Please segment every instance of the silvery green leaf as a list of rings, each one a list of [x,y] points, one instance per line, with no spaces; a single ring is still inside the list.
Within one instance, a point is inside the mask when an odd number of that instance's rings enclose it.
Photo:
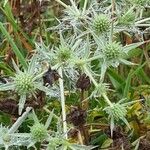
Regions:
[[[124,59],[120,59],[120,62],[127,65],[138,65],[136,64],[131,62]]]
[[[35,123],[39,123],[39,119],[38,119],[37,115],[36,115],[34,110],[32,110],[32,116]]]
[[[15,70],[17,74],[21,72],[22,72],[17,65],[13,59],[12,58],[12,63]]]
[[[33,74],[34,71],[37,63],[37,60],[38,56],[36,55],[34,55],[31,59],[29,63],[28,69],[28,73],[31,74]]]
[[[131,129],[131,128],[126,118],[121,118],[122,121],[126,124],[129,129]]]
[[[34,150],[38,150],[37,149],[35,146],[36,142],[35,141],[31,141],[29,145],[27,147],[28,150],[31,146],[32,148],[33,146]]]
[[[23,109],[26,101],[26,94],[22,94],[24,95],[20,95],[19,104],[19,115],[21,115]]]
[[[103,81],[107,68],[107,64],[104,62],[103,64],[102,62],[101,69],[101,76],[100,80]]]
[[[23,116],[20,116],[17,120],[8,131],[9,134],[11,134],[15,132],[17,129],[18,131],[18,129],[23,122],[27,117],[32,108],[31,107],[27,107],[26,110],[22,115]]]
[[[97,147],[98,146],[88,146],[76,144],[70,144],[72,145],[68,147],[71,148],[73,150],[91,150]]]
[[[29,133],[13,133],[9,135],[12,135],[13,137],[24,138],[31,138],[31,134]]]
[[[5,0],[3,5],[5,8],[6,3],[7,5],[8,0]]]
[[[38,85],[38,83],[34,86],[41,91],[45,92],[46,95],[50,97],[59,97],[59,92],[60,94],[59,89],[57,86],[50,87],[52,86],[50,86],[46,87],[39,83]]]
[[[127,45],[123,47],[124,51],[127,53],[131,50],[136,48],[141,45],[145,43],[146,42],[137,42],[139,43],[135,43]]]
[[[0,91],[4,91],[13,90],[15,89],[15,85],[13,81],[12,83],[1,84],[0,82]]]
[[[127,106],[137,103],[135,102],[140,102],[144,100],[145,99],[139,99],[141,100],[136,100],[128,102],[122,104],[123,106]]]
[[[74,44],[72,48],[73,51],[79,47],[82,41],[82,39],[78,39]]]
[[[54,113],[53,115],[54,110],[55,109],[53,109],[50,114],[45,124],[46,130],[48,128],[52,120]]]
[[[104,48],[106,43],[106,40],[104,38],[100,37],[98,37],[91,29],[91,32],[96,44],[97,44],[100,49]]]
[[[38,73],[38,74],[33,77],[33,79],[34,81],[40,78],[44,75],[45,71],[41,72]]]
[[[14,133],[12,136],[12,138],[11,145],[18,146],[28,146],[30,144],[31,140],[31,137],[28,132],[28,138],[24,133],[16,134],[18,133]]]
[[[64,145],[65,146],[62,146],[58,149],[61,150],[68,150],[68,146]]]

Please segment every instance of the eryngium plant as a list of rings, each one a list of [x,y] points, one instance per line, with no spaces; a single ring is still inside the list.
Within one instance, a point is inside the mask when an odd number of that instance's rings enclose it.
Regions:
[[[12,81],[9,82],[5,84],[4,83],[0,83],[0,91],[4,91],[11,90],[15,91],[20,97],[19,102],[19,115],[21,114],[23,109],[24,109],[24,105],[26,101],[27,97],[33,95],[36,99],[36,91],[39,90],[43,90],[45,93],[45,88],[47,88],[43,86],[42,77],[43,73],[44,73],[42,69],[38,70],[37,65],[37,55],[33,56],[29,63],[28,68],[23,70],[23,71],[19,69],[17,65],[13,62],[16,73],[14,77],[12,77]]]
[[[28,146],[28,144],[30,144],[31,137],[28,134],[24,133],[18,133],[18,131],[17,131],[19,127],[20,127],[23,122],[27,117],[32,108],[27,107],[26,111],[22,114],[22,116],[18,118],[16,122],[12,125],[13,126],[9,128],[2,125],[0,125],[0,148],[5,148],[5,150],[7,150],[11,147],[15,146],[19,147],[20,145],[23,146]]]
[[[44,47],[39,45],[41,44],[37,44],[37,51],[39,56],[39,60],[40,59],[46,58],[45,59],[49,64],[52,68],[59,68],[60,66],[63,68],[63,72],[65,76],[69,79],[69,82],[72,82],[73,88],[76,80],[77,80],[78,70],[80,68],[85,64],[89,64],[90,60],[88,60],[90,56],[90,50],[91,44],[88,37],[85,40],[77,37],[76,36],[68,37],[64,37],[60,32],[60,42],[58,46],[50,46],[46,48],[42,48]]]
[[[99,11],[97,0],[93,0],[91,1],[85,0],[83,5],[85,6],[81,7],[75,0],[68,0],[70,1],[70,5],[66,5],[63,1],[59,0],[54,0],[56,1],[62,5],[65,9],[64,8],[64,12],[62,16],[63,17],[58,20],[59,21],[59,25],[55,27],[51,28],[56,30],[57,29],[62,31],[67,30],[72,30],[72,29],[76,32],[82,33],[80,32],[82,32],[81,28],[84,29],[88,26],[89,20],[92,18],[90,17],[92,14],[94,8],[95,13],[97,11]],[[67,26],[66,24],[67,22]]]
[[[111,42],[111,40],[108,41],[104,39],[100,38],[98,38],[94,33],[94,38],[97,45],[97,50],[95,52],[95,57],[99,57],[101,68],[101,79],[103,79],[106,71],[108,67],[112,66],[113,67],[118,67],[120,63],[123,64],[129,65],[133,65],[135,64],[125,59],[129,56],[128,55],[129,51],[134,49],[142,44],[143,44],[143,42],[135,43],[129,45],[123,46],[119,43],[114,41],[115,42]]]
[[[111,135],[113,135],[113,130],[115,125],[115,121],[117,121],[122,120],[128,127],[130,130],[130,126],[128,122],[126,117],[127,113],[128,106],[130,106],[135,103],[139,101],[140,101],[142,100],[138,100],[130,102],[125,102],[126,99],[122,99],[120,100],[116,103],[111,103],[111,105],[107,107],[104,108],[104,112],[105,110],[106,112],[109,116],[110,122]]]
[[[38,120],[37,116],[33,110],[33,118],[34,122],[33,126],[30,127],[30,133],[27,134],[30,135],[31,138],[30,143],[28,146],[28,148],[30,147],[34,147],[36,143],[41,143],[46,150],[64,149],[68,149],[75,150],[73,149],[80,150],[89,150],[95,148],[92,146],[88,146],[76,144],[72,143],[67,139],[64,138],[64,134],[62,132],[62,126],[60,124],[60,118],[55,116],[57,120],[57,131],[53,131],[48,129],[51,123],[52,119],[54,116],[53,110],[50,114],[45,124],[40,123],[39,118]]]
[[[111,136],[113,135],[113,131],[115,122],[116,121],[122,120],[130,129],[130,126],[126,118],[127,110],[126,106],[125,105],[120,103],[121,101],[117,103],[112,103],[112,105],[107,107],[104,109],[109,116],[110,122]]]

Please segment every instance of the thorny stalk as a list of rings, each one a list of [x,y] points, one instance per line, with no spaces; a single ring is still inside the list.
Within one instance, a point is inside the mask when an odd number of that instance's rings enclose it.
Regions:
[[[111,19],[112,17],[111,28],[110,36],[111,38],[110,37],[112,43],[113,39],[113,34],[114,30],[113,32],[114,28],[114,23],[115,9],[115,0],[111,0],[112,13],[111,16],[112,14]]]
[[[91,73],[85,65],[83,66],[85,73],[88,75],[86,76],[90,76],[89,77],[95,86],[96,87],[98,87],[98,84]],[[114,105],[112,103],[107,96],[106,93],[101,93],[103,97],[107,103],[108,105],[112,107]]]
[[[67,128],[66,117],[65,102],[64,89],[63,80],[62,69],[61,66],[58,70],[58,72],[61,78],[59,78],[59,82],[60,92],[61,101],[62,115],[63,126],[63,130],[66,140],[67,138]]]
[[[8,133],[10,134],[15,132],[25,119],[29,113],[32,109],[32,107],[27,107],[26,110],[22,115],[22,116],[19,117],[15,124],[13,124],[13,126],[9,129]]]

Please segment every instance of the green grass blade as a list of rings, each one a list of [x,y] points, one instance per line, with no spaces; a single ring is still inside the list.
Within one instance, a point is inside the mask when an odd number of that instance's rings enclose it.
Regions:
[[[13,40],[9,34],[6,30],[2,23],[0,21],[0,29],[2,32],[6,37],[12,47],[13,50],[15,54],[18,58],[20,62],[24,68],[27,68],[27,64],[24,57],[19,50]]]
[[[133,70],[130,70],[130,71],[126,80],[126,83],[124,89],[123,98],[129,97],[128,96],[131,85],[131,79],[133,74]]]

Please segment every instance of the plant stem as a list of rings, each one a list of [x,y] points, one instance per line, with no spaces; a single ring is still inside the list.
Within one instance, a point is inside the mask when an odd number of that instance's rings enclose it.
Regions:
[[[95,79],[94,79],[92,75],[85,65],[83,67],[85,72],[88,77],[89,75],[89,77],[95,86],[96,88],[98,85],[98,84]]]
[[[84,14],[86,9],[88,0],[85,0],[84,3],[82,14]]]
[[[82,136],[80,130],[78,130],[78,139],[80,144],[83,145],[84,144],[83,141]]]
[[[31,110],[32,110],[32,107],[27,107],[26,110],[22,115],[23,116],[20,116],[17,120],[12,126],[9,130],[8,133],[11,134],[15,132],[26,118]]]
[[[60,0],[54,0],[57,2],[63,6],[63,7],[68,8],[68,7],[65,3]]]
[[[102,95],[110,107],[114,106],[113,105],[111,101],[110,101],[105,93],[102,94]]]
[[[98,87],[98,84],[94,78],[91,73],[87,68],[85,65],[83,67],[85,72],[88,77],[89,75],[89,77],[95,86],[96,87]],[[102,93],[103,98],[104,98],[108,105],[112,107],[113,105],[111,101],[109,99],[105,93]]]
[[[61,101],[62,115],[63,126],[63,130],[66,140],[67,138],[67,129],[66,116],[65,103],[64,88],[63,82],[62,77],[63,79],[62,70],[62,69],[61,66],[58,70],[58,72],[61,77],[60,79],[59,77],[59,81],[60,91]]]
[[[102,57],[102,55],[96,55],[98,56],[94,56],[88,59],[84,60],[85,63],[90,62],[94,60],[98,59]]]
[[[143,7],[140,11],[140,17],[138,18],[142,19],[143,13]]]
[[[136,22],[135,23],[135,24],[139,24],[150,20],[150,16],[149,18],[147,18],[140,20]]]
[[[114,28],[114,22],[115,8],[115,0],[111,0],[112,13],[112,17],[111,28],[110,37],[112,38],[110,39],[112,43],[113,40],[113,36]]]
[[[87,145],[89,144],[89,137],[88,132],[82,124],[79,128],[80,132],[83,134],[84,138],[84,144]]]

